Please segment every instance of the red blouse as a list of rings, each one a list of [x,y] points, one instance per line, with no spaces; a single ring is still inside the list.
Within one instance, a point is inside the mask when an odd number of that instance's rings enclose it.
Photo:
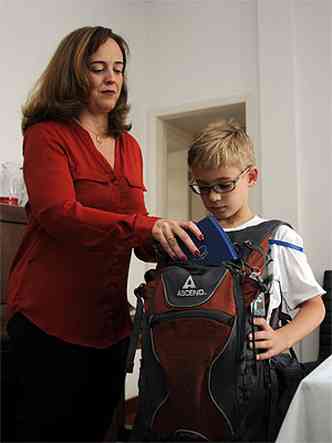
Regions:
[[[29,221],[23,241],[13,262],[8,285],[8,317],[19,311],[44,331],[71,343],[102,348],[110,346],[130,334],[131,324],[127,303],[126,289],[131,249],[151,242],[151,229],[157,218],[148,216],[144,201],[144,190],[140,145],[126,132],[116,141],[114,170],[94,145],[88,133],[76,123],[63,123],[47,121],[33,125],[26,131],[24,139],[24,174],[29,197],[27,212]]]

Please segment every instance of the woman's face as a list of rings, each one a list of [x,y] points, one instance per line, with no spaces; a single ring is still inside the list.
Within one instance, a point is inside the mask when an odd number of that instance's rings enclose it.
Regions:
[[[105,43],[101,45],[95,53],[90,57],[88,68],[88,74],[90,89],[89,91],[88,106],[89,111],[94,114],[107,113],[114,109],[121,93],[123,82],[123,76],[124,64],[122,52],[120,46],[112,39],[108,39]]]

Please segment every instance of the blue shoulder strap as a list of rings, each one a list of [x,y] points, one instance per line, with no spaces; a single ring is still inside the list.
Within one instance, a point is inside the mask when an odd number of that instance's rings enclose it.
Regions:
[[[301,251],[299,252],[304,252],[304,248],[300,246],[287,242],[284,241],[271,239],[270,241],[269,239],[269,244],[271,245],[275,244],[281,246],[296,250]]]

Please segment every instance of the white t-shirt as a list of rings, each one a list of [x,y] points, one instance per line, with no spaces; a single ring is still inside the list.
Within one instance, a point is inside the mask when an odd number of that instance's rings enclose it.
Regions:
[[[270,299],[270,303],[267,316],[267,320],[269,320],[273,309],[279,307],[283,298],[282,310],[293,316],[298,305],[303,302],[318,295],[323,295],[326,291],[319,285],[314,276],[303,249],[303,241],[300,235],[294,230],[286,225],[281,225],[276,231],[273,240],[281,241],[281,244],[275,243],[271,245],[271,256],[272,260],[269,266],[269,271],[273,276]],[[242,230],[242,229],[258,225],[266,220],[256,216],[240,226],[235,228],[223,229],[227,232]]]

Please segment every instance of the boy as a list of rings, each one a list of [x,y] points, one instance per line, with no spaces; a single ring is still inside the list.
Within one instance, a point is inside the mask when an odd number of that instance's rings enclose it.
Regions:
[[[265,221],[251,211],[248,199],[249,191],[256,183],[258,176],[253,145],[245,131],[234,121],[222,122],[210,125],[197,136],[189,148],[188,163],[191,175],[191,189],[200,196],[207,211],[216,217],[226,232],[235,231],[260,224]],[[255,340],[255,347],[259,352],[256,359],[265,360],[286,351],[319,326],[325,316],[325,309],[321,297],[325,292],[317,282],[305,256],[301,237],[287,225],[282,225],[277,230],[273,239],[280,242],[272,244],[270,271],[273,276],[272,291],[266,319],[261,317],[254,320],[259,329],[254,335],[249,334],[249,340]],[[269,324],[272,310],[279,306],[283,299],[286,309],[290,311],[298,310],[290,323],[274,331]]]

